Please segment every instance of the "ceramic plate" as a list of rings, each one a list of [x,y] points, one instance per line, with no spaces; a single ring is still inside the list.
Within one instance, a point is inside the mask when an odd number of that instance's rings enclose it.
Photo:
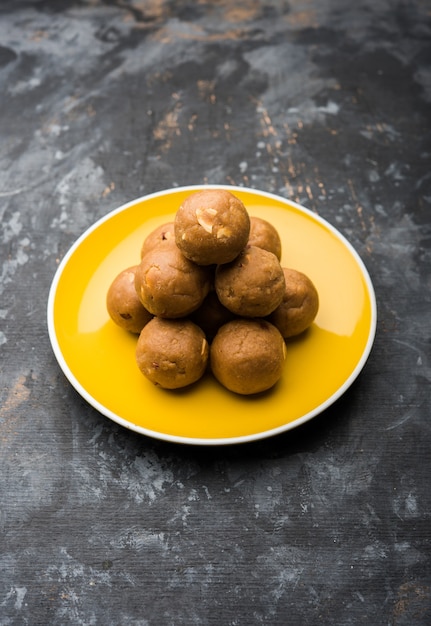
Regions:
[[[287,358],[282,379],[268,392],[254,396],[239,396],[226,390],[209,374],[188,389],[169,391],[153,386],[140,372],[134,360],[137,337],[114,325],[106,311],[106,293],[113,279],[121,270],[139,263],[142,241],[156,226],[172,220],[183,199],[195,191],[209,186],[194,186],[173,189],[142,197],[117,209],[98,221],[77,240],[59,265],[51,286],[48,303],[48,330],[54,353],[65,375],[81,396],[106,417],[141,434],[180,443],[207,445],[219,445],[246,442],[274,435],[298,426],[322,412],[343,394],[357,377],[366,362],[374,340],[376,324],[376,303],[372,283],[363,262],[347,240],[330,224],[304,207],[272,194],[240,187],[211,186],[228,189],[242,200],[251,215],[263,217],[277,228],[283,244],[282,265],[302,271],[310,277],[319,292],[320,308],[314,323],[303,335],[287,342]]]

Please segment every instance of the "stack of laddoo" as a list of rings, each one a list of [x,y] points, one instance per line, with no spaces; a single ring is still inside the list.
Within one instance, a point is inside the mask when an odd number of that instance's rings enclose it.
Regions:
[[[110,285],[106,301],[108,313],[113,321],[125,330],[139,335],[136,348],[136,362],[143,375],[153,383],[165,389],[177,389],[196,383],[209,368],[219,382],[230,391],[244,395],[256,394],[272,388],[282,376],[286,352],[286,340],[305,331],[315,319],[319,305],[318,293],[310,278],[301,271],[281,266],[281,239],[275,227],[264,219],[249,215],[242,201],[226,189],[216,188],[197,191],[188,196],[177,210],[173,221],[159,226],[148,235],[142,245],[139,264],[122,270]]]

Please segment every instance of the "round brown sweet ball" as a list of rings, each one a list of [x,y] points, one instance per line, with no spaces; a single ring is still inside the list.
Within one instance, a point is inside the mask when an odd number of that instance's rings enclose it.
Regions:
[[[153,316],[142,304],[136,292],[134,284],[137,266],[132,266],[120,272],[113,281],[108,290],[106,298],[106,305],[108,313],[115,324],[132,333],[139,334],[144,326],[151,320]]]
[[[191,314],[190,319],[200,327],[204,332],[208,340],[212,341],[219,328],[228,321],[234,319],[235,315],[220,303],[220,302],[215,291],[211,290],[199,308],[195,312]]]
[[[247,243],[250,227],[250,221],[248,213],[243,203],[229,191],[220,189],[209,189],[196,192],[187,197],[177,211],[175,217],[175,237],[177,245],[186,257],[200,265],[207,265],[228,263],[234,259]]]
[[[246,395],[257,393],[271,389],[281,377],[286,354],[286,349],[284,341],[278,330],[268,321],[261,319],[236,319],[222,326],[217,333],[210,347],[210,362],[212,371],[216,379],[226,388],[239,394]]]
[[[173,320],[154,317],[144,328],[139,337],[136,348],[136,358],[137,364],[142,374],[154,384],[166,389],[178,389],[189,385],[200,379],[204,373],[208,362],[209,352],[208,343],[202,330],[189,320]]]
[[[141,248],[141,260],[146,253],[159,246],[164,247],[170,245],[175,245],[174,222],[169,222],[164,224],[163,224],[153,230],[145,239]]]
[[[248,244],[256,246],[272,252],[279,260],[281,259],[282,247],[280,235],[275,227],[268,221],[256,216],[250,216],[250,231]]]
[[[318,312],[319,306],[319,298],[317,290],[315,286],[309,277],[303,273],[293,269],[284,268],[285,284],[285,291],[282,302],[272,313],[268,318],[279,330],[282,335],[285,339],[298,335],[307,329],[313,322]]]
[[[281,303],[285,290],[285,282],[283,270],[277,257],[271,252],[255,246],[247,246],[231,263],[218,266],[215,275],[215,288],[220,302],[227,308],[238,316],[249,317],[263,317],[268,315]]]
[[[154,315],[169,318],[177,318],[186,316],[199,307],[209,291],[210,285],[210,274],[208,269],[194,264],[183,255],[175,244],[162,249],[156,247],[144,256],[137,268],[135,278],[135,288],[139,298],[144,307]]]

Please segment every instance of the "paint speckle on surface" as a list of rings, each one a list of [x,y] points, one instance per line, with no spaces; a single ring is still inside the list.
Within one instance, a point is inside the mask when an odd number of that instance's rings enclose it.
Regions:
[[[22,229],[22,224],[20,220],[20,215],[19,211],[15,211],[10,218],[10,219],[2,224],[3,238],[2,242],[5,244],[9,242],[12,238],[18,236]]]

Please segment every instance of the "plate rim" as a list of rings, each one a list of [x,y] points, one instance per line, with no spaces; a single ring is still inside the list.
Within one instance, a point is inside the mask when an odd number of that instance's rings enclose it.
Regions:
[[[104,416],[116,423],[139,434],[155,439],[174,443],[203,446],[222,446],[246,443],[268,438],[287,432],[302,425],[323,412],[338,400],[355,381],[363,369],[370,355],[375,339],[377,327],[377,303],[375,291],[369,272],[358,252],[346,237],[326,219],[299,203],[274,193],[245,186],[222,184],[196,184],[169,188],[146,194],[127,202],[112,210],[97,220],[81,233],[63,256],[54,274],[49,290],[46,313],[49,338],[54,355],[64,375],[71,385],[86,402]],[[353,371],[340,387],[322,403],[304,415],[284,425],[252,434],[223,438],[187,437],[160,432],[134,424],[105,407],[88,392],[74,375],[62,353],[55,329],[54,312],[57,289],[64,270],[73,254],[88,237],[104,223],[138,203],[173,193],[192,192],[206,189],[226,189],[232,192],[246,192],[284,203],[307,215],[331,232],[347,249],[357,263],[366,285],[370,301],[371,315],[367,341],[361,356]]]

